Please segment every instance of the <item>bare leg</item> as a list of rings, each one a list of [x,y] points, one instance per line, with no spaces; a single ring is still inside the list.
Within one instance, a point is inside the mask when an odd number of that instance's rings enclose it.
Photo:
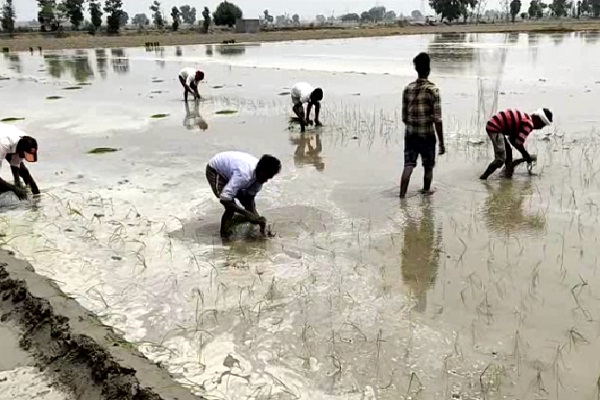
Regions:
[[[430,190],[433,177],[433,167],[426,167],[425,170],[423,191],[425,192],[429,192]]]
[[[404,198],[406,195],[408,188],[410,180],[410,178],[414,168],[413,166],[405,166],[403,172],[401,179],[400,198]]]
[[[227,210],[226,209],[221,219],[221,223],[220,232],[221,237],[227,237],[230,235],[229,226],[234,215],[234,212]]]
[[[302,104],[298,104],[294,105],[293,110],[297,117],[299,118],[301,127],[301,132],[305,132],[305,123],[304,110]]]

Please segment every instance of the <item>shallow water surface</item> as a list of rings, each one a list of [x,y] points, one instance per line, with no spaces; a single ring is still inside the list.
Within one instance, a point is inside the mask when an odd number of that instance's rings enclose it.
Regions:
[[[600,364],[597,260],[598,236],[598,119],[600,59],[597,32],[573,34],[445,35],[226,46],[183,46],[179,48],[90,50],[13,54],[0,59],[0,119],[11,118],[40,141],[40,162],[30,168],[44,191],[41,200],[19,205],[11,195],[1,197],[4,242],[133,342],[152,359],[165,365],[182,383],[197,392],[224,399],[303,398],[307,399],[590,398],[596,396]],[[397,197],[403,145],[400,111],[402,86],[414,78],[410,59],[425,49],[434,57],[432,77],[442,92],[448,154],[439,158],[434,178],[435,194],[425,198],[417,193],[423,172],[415,171],[408,199],[401,203]],[[232,241],[224,242],[217,236],[221,209],[204,178],[205,164],[215,152],[232,149],[273,154],[283,161],[282,173],[267,184],[257,199],[258,210],[267,217],[276,237],[262,240],[251,227],[240,225]],[[555,110],[556,125],[534,135],[527,144],[539,159],[531,177],[523,166],[511,182],[495,177],[483,184],[476,179],[493,156],[482,126],[495,110],[514,106],[529,111],[544,105]],[[323,127],[301,134],[291,119],[289,88],[300,79],[324,87]],[[184,104],[176,73],[185,65],[201,66],[207,77],[200,90],[203,102]],[[111,153],[87,154],[94,148],[120,149]]]

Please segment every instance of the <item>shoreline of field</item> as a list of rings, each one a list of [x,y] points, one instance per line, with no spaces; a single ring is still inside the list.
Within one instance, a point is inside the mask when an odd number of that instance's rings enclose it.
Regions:
[[[202,34],[193,31],[181,32],[151,32],[141,33],[134,31],[126,31],[119,36],[99,35],[93,36],[83,32],[69,33],[67,37],[54,37],[48,34],[43,35],[33,33],[17,34],[13,37],[3,37],[0,46],[11,51],[27,51],[31,49],[55,50],[70,49],[136,47],[144,46],[148,43],[158,43],[163,46],[210,44],[219,44],[232,39],[237,43],[252,43],[354,38],[453,33],[556,33],[567,32],[600,31],[600,20],[588,20],[586,21],[555,21],[483,24],[473,25],[451,25],[390,27],[378,26],[302,29],[294,30],[262,31],[255,34],[244,34],[229,32]]]

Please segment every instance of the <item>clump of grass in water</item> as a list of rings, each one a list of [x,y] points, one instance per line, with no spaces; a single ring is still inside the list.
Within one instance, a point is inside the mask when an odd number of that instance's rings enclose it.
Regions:
[[[63,88],[63,90],[78,90],[83,88],[80,86],[71,86]]]
[[[49,96],[45,98],[48,100],[57,100],[63,98],[60,96]]]
[[[238,112],[237,110],[225,109],[226,110],[221,110],[216,112],[217,115],[229,115],[234,114]]]
[[[23,117],[8,117],[0,120],[0,122],[11,122],[23,120],[26,119]]]
[[[160,114],[155,114],[150,117],[152,118],[157,119],[164,118],[165,118],[170,115],[168,114],[158,113]]]
[[[90,154],[101,154],[115,152],[120,151],[121,149],[105,147],[99,147],[88,151],[87,153]]]

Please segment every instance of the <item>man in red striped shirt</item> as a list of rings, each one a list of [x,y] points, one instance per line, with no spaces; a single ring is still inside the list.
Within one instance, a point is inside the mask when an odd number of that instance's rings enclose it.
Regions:
[[[485,180],[497,169],[501,167],[504,163],[506,167],[506,177],[512,177],[514,168],[512,156],[512,149],[510,145],[520,152],[524,160],[528,163],[534,162],[537,156],[529,154],[525,148],[524,144],[530,133],[534,130],[543,128],[551,124],[553,119],[553,114],[548,108],[538,109],[538,110],[531,114],[527,114],[521,111],[510,109],[500,112],[492,117],[488,122],[486,126],[486,131],[492,142],[495,156],[494,160],[480,177],[480,179]]]

